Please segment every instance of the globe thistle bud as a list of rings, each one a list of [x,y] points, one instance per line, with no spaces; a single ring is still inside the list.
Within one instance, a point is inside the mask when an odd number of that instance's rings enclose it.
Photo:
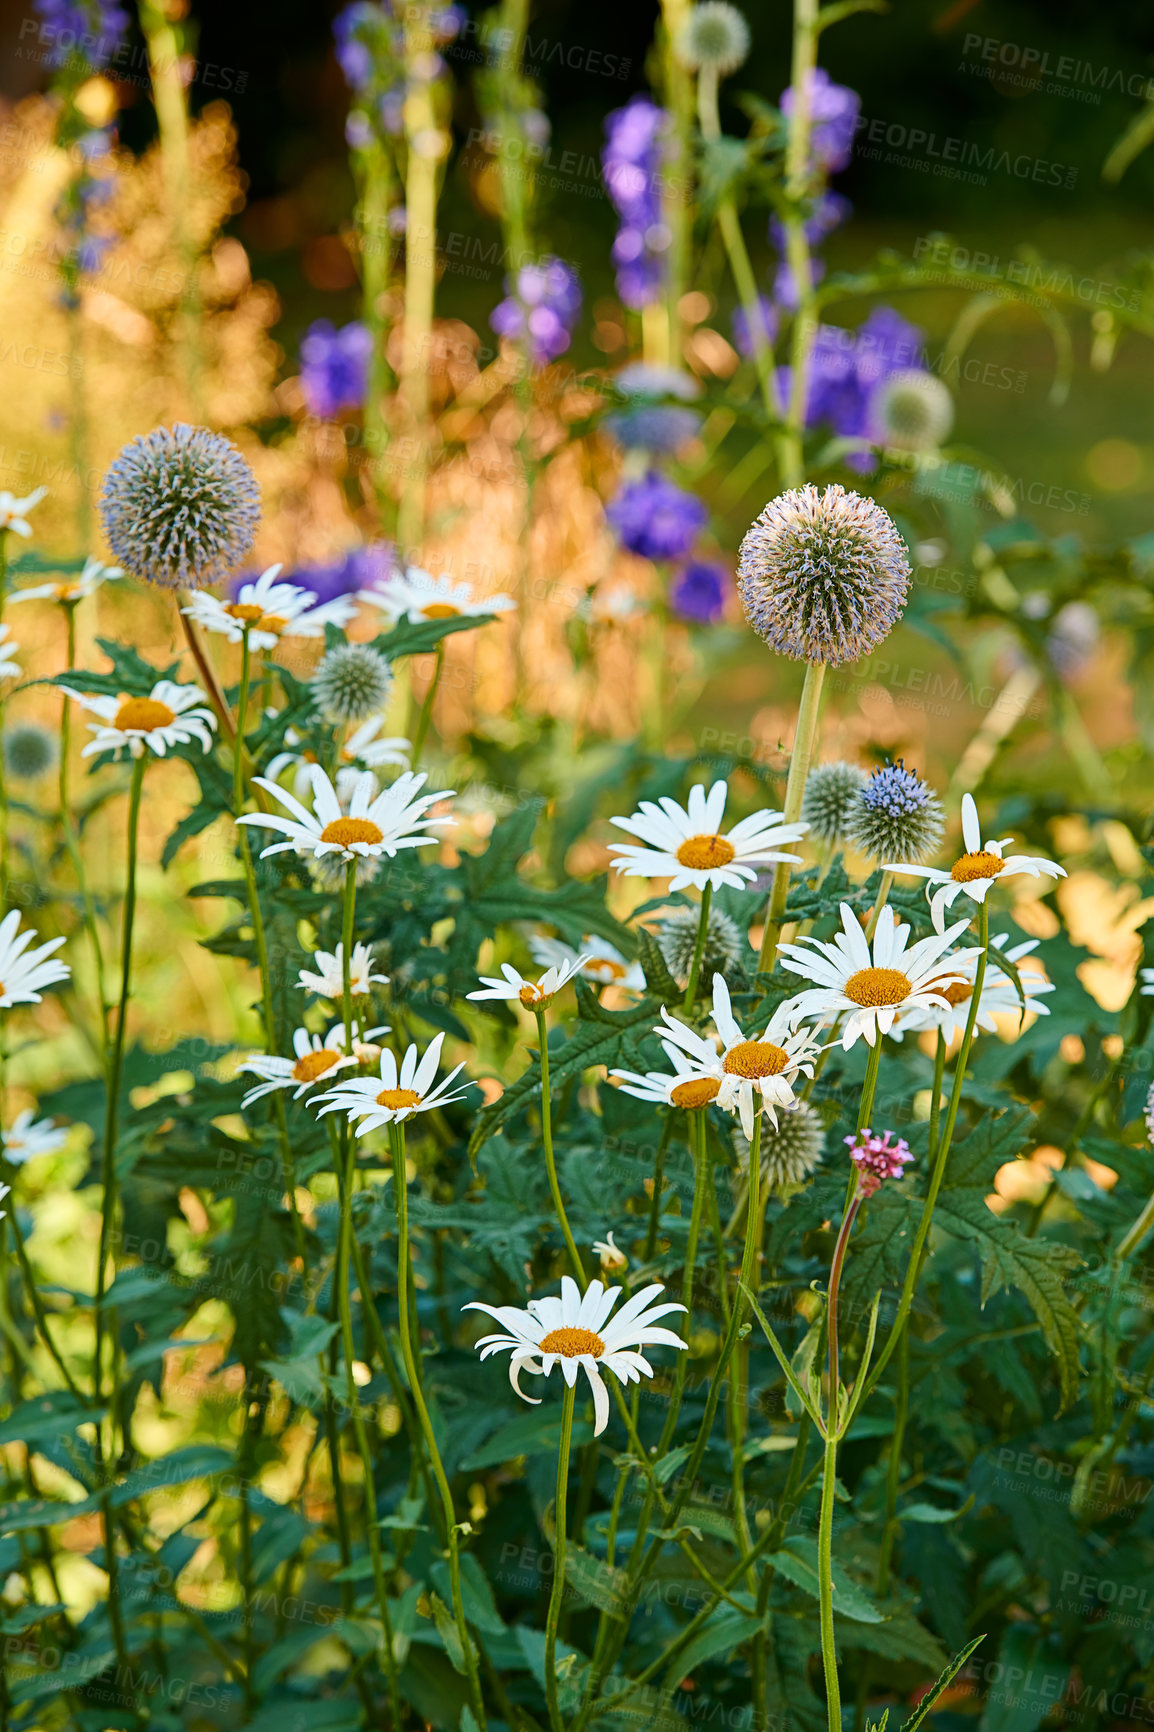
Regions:
[[[954,399],[945,384],[933,374],[920,369],[903,369],[888,375],[877,387],[870,404],[870,417],[874,437],[882,446],[913,452],[935,451],[951,431],[954,418]]]
[[[728,0],[703,0],[692,8],[677,38],[676,52],[683,65],[694,71],[708,71],[725,77],[739,68],[748,57],[750,46],[750,30],[745,18]]]
[[[58,742],[54,735],[39,725],[28,723],[13,726],[3,731],[3,760],[6,773],[14,779],[34,781],[50,772],[58,763]]]
[[[711,907],[708,917],[699,978],[708,981],[716,971],[726,978],[741,966],[749,948],[745,936],[735,921],[719,909]],[[688,981],[697,942],[700,918],[697,909],[677,909],[662,921],[657,932],[657,943],[671,976],[682,985]]]
[[[849,841],[868,858],[921,865],[937,848],[945,829],[945,811],[936,793],[900,760],[876,769],[858,796],[856,807],[846,833]]]
[[[385,707],[392,685],[392,676],[386,659],[366,644],[341,644],[328,651],[321,660],[310,683],[310,688],[316,708],[331,723],[346,723],[362,720]]]
[[[825,1128],[820,1114],[806,1102],[798,1101],[791,1109],[779,1112],[777,1130],[767,1114],[763,1116],[761,1147],[762,1180],[774,1191],[781,1192],[804,1184],[822,1159],[825,1145]],[[738,1127],[733,1134],[739,1165],[743,1171],[748,1171],[750,1144]]]
[[[874,502],[833,483],[822,492],[811,484],[771,500],[743,539],[738,570],[738,586],[750,625],[774,650],[791,658],[834,665],[863,657],[885,638],[903,613],[909,585],[910,567],[904,543],[888,514]]]
[[[250,552],[260,515],[259,490],[248,462],[228,439],[205,428],[178,423],[171,428],[159,427],[125,445],[105,476],[100,505],[106,536],[117,561],[133,576],[166,588],[202,587],[227,576]]]
[[[810,838],[832,845],[843,842],[859,796],[869,780],[865,770],[843,760],[811,768],[806,782],[801,814],[802,820],[808,824]]]

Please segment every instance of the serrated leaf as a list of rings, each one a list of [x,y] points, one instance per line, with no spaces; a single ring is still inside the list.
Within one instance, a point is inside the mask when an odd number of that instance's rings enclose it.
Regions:
[[[814,1598],[819,1598],[819,1580],[817,1542],[809,1536],[797,1534],[789,1537],[780,1550],[770,1554],[768,1560],[780,1574]],[[859,1623],[878,1624],[884,1621],[884,1614],[869,1595],[850,1578],[835,1559],[832,1566],[834,1612]]]
[[[667,1683],[672,1685],[689,1676],[706,1661],[719,1654],[735,1652],[740,1645],[759,1633],[765,1625],[753,1612],[741,1612],[728,1604],[718,1608],[705,1622],[697,1636],[685,1647],[672,1664],[667,1675]]]

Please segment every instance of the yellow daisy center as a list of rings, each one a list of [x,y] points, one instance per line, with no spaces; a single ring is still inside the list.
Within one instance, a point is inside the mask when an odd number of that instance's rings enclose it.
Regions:
[[[735,849],[726,838],[716,835],[695,835],[682,842],[676,850],[676,858],[679,864],[693,870],[707,870],[728,865],[735,857]]]
[[[553,1354],[568,1358],[588,1354],[595,1358],[601,1357],[605,1350],[605,1344],[599,1335],[585,1327],[563,1326],[548,1333],[539,1344],[539,1351],[543,1354]]]
[[[726,1074],[752,1079],[780,1074],[789,1062],[789,1056],[785,1050],[771,1042],[761,1041],[746,1041],[737,1044],[725,1054],[722,1067]]]
[[[857,971],[845,982],[844,995],[859,1006],[873,1008],[900,1004],[910,993],[912,989],[910,980],[903,971],[887,968],[869,967]]]
[[[932,991],[944,999],[953,1007],[968,1002],[973,994],[973,984],[965,981],[956,981],[949,984],[942,984],[935,982],[930,983],[925,990]]]
[[[269,614],[260,616],[257,629],[279,635],[287,626],[290,622],[285,617]]]
[[[339,1061],[342,1055],[333,1049],[322,1049],[307,1053],[294,1064],[292,1074],[295,1081],[308,1083],[313,1082],[323,1075]]]
[[[989,851],[984,850],[977,852],[964,854],[952,866],[951,877],[955,882],[964,883],[976,880],[995,878],[1003,870],[1005,862],[997,855]]]
[[[695,1078],[679,1083],[671,1090],[670,1099],[674,1105],[687,1110],[692,1110],[706,1106],[716,1099],[720,1089],[720,1081],[714,1078]]]
[[[518,995],[521,1003],[528,1008],[538,1009],[548,1003],[552,995],[544,993],[536,984],[526,983],[520,987]]]
[[[627,971],[625,965],[606,957],[590,956],[585,965],[586,972],[597,972],[609,975],[613,981],[623,978]]]
[[[262,618],[263,610],[259,605],[235,602],[224,605],[224,611],[232,617],[246,624],[254,624]]]
[[[425,618],[432,620],[456,617],[460,614],[461,610],[456,606],[446,602],[433,602],[422,608],[421,612]]]
[[[398,1110],[419,1105],[422,1098],[418,1093],[410,1089],[402,1088],[385,1088],[376,1096],[377,1104],[393,1110]]]
[[[361,818],[342,817],[326,825],[319,836],[322,842],[347,847],[357,843],[375,845],[383,841],[383,833],[377,825],[369,820]]]
[[[130,697],[122,702],[116,714],[114,727],[126,731],[147,732],[170,725],[175,719],[175,712],[166,704],[150,698]]]

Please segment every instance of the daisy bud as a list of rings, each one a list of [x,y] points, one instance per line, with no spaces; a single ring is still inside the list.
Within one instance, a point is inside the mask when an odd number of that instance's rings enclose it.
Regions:
[[[836,665],[862,658],[887,636],[902,614],[908,593],[910,567],[905,545],[889,515],[874,502],[833,483],[822,492],[812,484],[772,499],[746,534],[739,552],[738,585],[749,623],[771,648],[793,659]]]
[[[14,726],[5,730],[3,736],[3,757],[5,772],[14,779],[32,781],[46,774],[55,767],[58,760],[58,745],[55,736],[40,726],[30,723]]]
[[[920,369],[904,369],[888,375],[878,386],[870,402],[870,418],[873,434],[879,444],[890,448],[913,452],[935,451],[951,431],[954,418],[954,404],[949,388],[935,375]]]
[[[167,588],[202,587],[227,576],[250,552],[260,515],[259,489],[249,464],[230,440],[207,429],[177,422],[171,429],[160,427],[127,443],[106,474],[99,503],[106,536],[119,564],[136,578]]]
[[[935,791],[899,760],[876,769],[861,790],[846,831],[847,839],[862,853],[873,859],[919,864],[935,851],[945,830],[945,812]]]
[[[750,46],[750,32],[745,17],[727,0],[702,0],[701,4],[694,6],[677,37],[676,52],[681,63],[693,71],[710,71],[723,77],[738,69],[748,57]]]
[[[715,907],[710,907],[699,977],[707,981],[715,972],[728,977],[740,966],[749,949],[744,935],[734,920]],[[699,928],[700,917],[698,909],[677,909],[661,922],[657,932],[657,943],[671,976],[682,985],[687,981],[691,970]]]
[[[615,1245],[613,1231],[607,1233],[605,1241],[595,1241],[592,1245],[592,1250],[598,1254],[602,1272],[608,1275],[617,1274],[628,1268],[629,1260],[626,1254]]]
[[[867,773],[857,766],[843,760],[811,768],[806,782],[801,817],[808,824],[810,837],[828,844],[836,844],[844,841],[860,795],[869,780]]]
[[[850,1158],[858,1170],[858,1191],[864,1197],[872,1196],[886,1178],[901,1178],[904,1165],[914,1158],[906,1141],[899,1138],[891,1143],[893,1133],[889,1131],[877,1136],[867,1126],[860,1133],[846,1137],[844,1141],[850,1150]]]
[[[798,1187],[807,1181],[824,1155],[825,1128],[819,1113],[807,1103],[799,1100],[793,1108],[780,1114],[776,1129],[767,1116],[763,1121],[761,1147],[761,1166],[763,1181],[772,1190],[777,1192]],[[740,1129],[735,1129],[734,1138],[739,1164],[744,1172],[748,1170],[750,1146]]]
[[[392,686],[392,675],[386,659],[369,646],[360,644],[343,644],[330,649],[321,660],[310,683],[310,688],[316,708],[331,723],[345,723],[359,721],[385,708]]]

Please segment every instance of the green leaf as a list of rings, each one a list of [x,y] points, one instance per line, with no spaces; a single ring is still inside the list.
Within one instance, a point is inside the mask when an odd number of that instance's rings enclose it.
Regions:
[[[497,1608],[492,1590],[476,1556],[469,1551],[460,1554],[461,1588],[462,1603],[466,1619],[475,1628],[485,1633],[501,1635],[507,1627]],[[431,1578],[445,1599],[451,1601],[451,1579],[448,1562],[438,1559],[430,1568]]]
[[[459,1675],[467,1675],[468,1669],[465,1654],[453,1616],[448,1607],[438,1594],[430,1593],[429,1600],[437,1632],[454,1669]]]
[[[105,1407],[93,1408],[79,1400],[66,1390],[55,1390],[20,1403],[0,1425],[0,1446],[16,1440],[30,1445],[39,1440],[58,1437],[85,1423],[93,1423],[103,1416]]]
[[[949,1664],[921,1700],[915,1712],[903,1726],[902,1732],[915,1732],[930,1712],[939,1698],[958,1674],[970,1656],[986,1637],[982,1634],[973,1639]]]
[[[475,1471],[504,1463],[518,1456],[546,1455],[555,1457],[560,1444],[561,1418],[559,1413],[548,1414],[535,1410],[510,1420],[497,1431],[482,1448],[460,1463],[461,1470]],[[573,1445],[584,1444],[592,1439],[592,1427],[587,1421],[577,1420],[573,1429]]]
[[[817,1542],[809,1536],[797,1534],[789,1537],[781,1549],[769,1555],[769,1561],[782,1576],[814,1597],[819,1599],[819,1582]],[[844,1617],[861,1623],[878,1624],[884,1621],[885,1616],[870,1596],[851,1579],[835,1559],[832,1568],[834,1611]]]
[[[406,656],[426,654],[436,649],[437,645],[450,635],[484,626],[497,620],[500,616],[492,613],[460,616],[416,622],[402,619],[389,631],[379,635],[372,641],[372,647],[390,661]]]
[[[586,1604],[592,1606],[618,1620],[625,1614],[628,1579],[624,1570],[613,1567],[582,1548],[567,1542],[565,1552],[565,1584]]]
[[[727,1604],[719,1608],[706,1620],[699,1633],[672,1662],[666,1680],[669,1685],[680,1683],[681,1679],[689,1676],[706,1661],[719,1654],[732,1653],[743,1643],[759,1633],[764,1627],[763,1621],[754,1614],[741,1612]]]

